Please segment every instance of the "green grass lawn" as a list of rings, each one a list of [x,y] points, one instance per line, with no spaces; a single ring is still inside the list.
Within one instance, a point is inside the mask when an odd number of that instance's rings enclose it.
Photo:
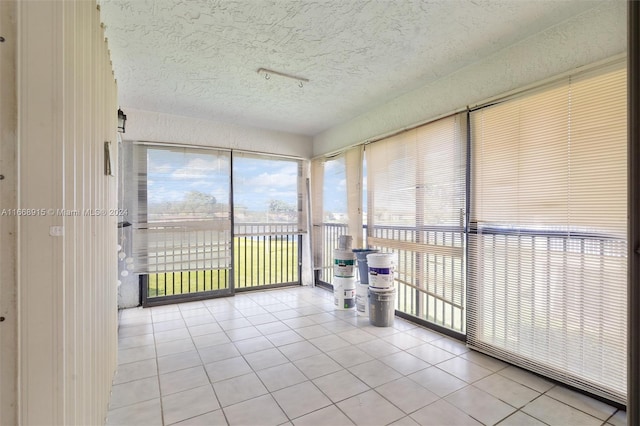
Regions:
[[[298,240],[290,241],[265,238],[253,239],[240,237],[234,239],[235,260],[234,265],[236,288],[242,288],[298,281]],[[148,274],[148,298],[164,296],[229,289],[230,271],[227,269],[218,269],[169,273],[161,274]]]

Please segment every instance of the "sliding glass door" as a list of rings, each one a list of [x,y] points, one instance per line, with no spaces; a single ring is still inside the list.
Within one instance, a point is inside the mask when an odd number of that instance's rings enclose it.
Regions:
[[[231,223],[231,169],[230,152],[220,150],[172,147],[140,144],[134,147],[137,202],[133,204],[135,209],[133,234],[134,268],[143,278],[143,299],[147,304],[205,297],[217,294],[230,294],[232,290],[231,244],[232,240]]]

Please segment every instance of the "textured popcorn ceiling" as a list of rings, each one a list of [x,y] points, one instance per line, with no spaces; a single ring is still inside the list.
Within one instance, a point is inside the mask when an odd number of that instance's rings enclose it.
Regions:
[[[207,0],[101,0],[100,5],[118,85],[120,104],[127,107],[310,135],[315,134],[359,115],[406,92],[431,82],[527,37],[597,5],[597,1],[455,0],[418,1],[414,0],[327,0],[323,1],[257,0],[229,1]],[[300,76],[311,80],[300,89],[295,81],[273,75],[268,81],[255,71],[262,67]]]

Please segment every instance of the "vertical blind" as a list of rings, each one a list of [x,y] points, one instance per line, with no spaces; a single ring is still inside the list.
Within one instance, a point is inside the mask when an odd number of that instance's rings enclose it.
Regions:
[[[471,230],[469,238],[469,293],[468,342],[472,347],[579,388],[624,403],[626,394],[626,284],[627,280],[626,235],[627,218],[626,133],[626,70],[623,63],[569,78],[549,87],[471,112],[472,147]]]
[[[130,204],[134,209],[133,237],[134,271],[138,273],[152,273],[227,269],[231,267],[231,212],[230,207],[231,171],[230,152],[222,150],[156,146],[137,144],[134,148],[134,174],[137,184],[136,193],[124,197],[134,196],[138,199]]]
[[[368,233],[367,241],[370,246],[392,252],[397,263],[398,305],[399,310],[461,333],[465,330],[464,226],[466,201],[466,114],[457,114],[370,144],[366,148],[367,171]]]

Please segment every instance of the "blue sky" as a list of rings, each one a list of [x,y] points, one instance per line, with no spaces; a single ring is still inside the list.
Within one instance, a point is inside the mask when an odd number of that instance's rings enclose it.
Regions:
[[[206,150],[174,149],[150,149],[148,151],[148,199],[150,203],[158,203],[183,200],[186,193],[193,190],[213,195],[219,203],[228,204],[230,181],[229,175],[230,161],[230,153]],[[233,162],[234,172],[234,204],[252,211],[266,211],[271,200],[280,200],[297,207],[298,161],[238,154],[234,156]],[[324,210],[334,212],[346,212],[346,177],[344,159],[338,159],[326,162],[323,187]],[[366,191],[363,202],[366,210]]]
[[[173,150],[161,149],[148,149],[148,199],[150,203],[158,203],[170,201],[181,201],[188,191],[198,191],[214,196],[219,203],[228,204],[230,181],[229,173],[230,163],[230,153],[226,152],[216,153],[212,151],[180,149]],[[249,156],[237,155],[234,159],[234,202],[236,206],[242,206],[254,211],[265,211],[270,200],[279,200],[297,207],[297,187],[298,165],[296,161],[288,161],[280,159],[258,158]]]

